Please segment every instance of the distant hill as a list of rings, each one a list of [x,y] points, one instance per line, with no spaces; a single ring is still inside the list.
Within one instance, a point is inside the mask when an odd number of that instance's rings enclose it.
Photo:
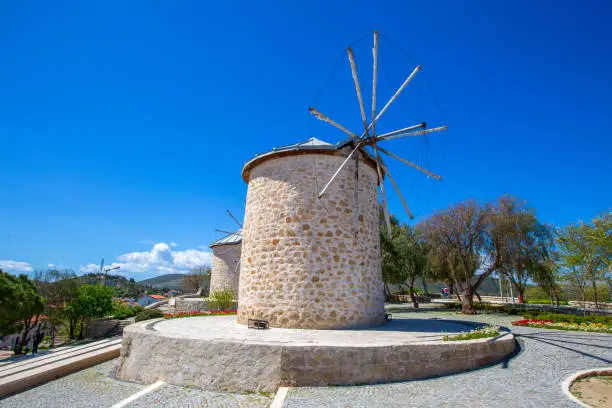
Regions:
[[[161,288],[186,290],[182,285],[184,274],[167,274],[144,280],[138,282],[139,285],[148,286],[161,289]],[[209,279],[209,277],[206,278]]]
[[[156,288],[182,289],[182,281],[185,274],[167,274],[140,281],[138,281],[138,285],[148,286]]]

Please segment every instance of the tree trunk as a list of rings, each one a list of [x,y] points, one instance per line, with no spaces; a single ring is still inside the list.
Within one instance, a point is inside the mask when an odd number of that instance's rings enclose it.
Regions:
[[[29,319],[24,320],[24,327],[20,337],[19,340],[16,352],[15,354],[21,354],[28,334],[31,328],[30,326],[32,319],[33,318],[29,318]]]
[[[429,293],[426,281],[423,277],[421,277],[421,281],[423,288],[425,294]]]
[[[517,295],[518,301],[519,304],[523,304],[525,303],[524,298],[524,288],[523,288],[519,285],[516,286],[517,291]]]
[[[414,284],[415,278],[411,278],[410,282],[410,286],[409,289],[410,295],[413,305],[414,309],[419,308],[419,305],[416,297],[414,291]]]
[[[387,283],[385,281],[384,285],[383,290],[384,288],[384,296],[387,301],[390,301],[390,290]]]
[[[482,302],[482,299],[478,292],[475,290],[474,289],[474,294],[475,294],[479,302]]]
[[[598,299],[597,288],[595,278],[592,283],[593,291],[594,289],[594,294],[595,308],[598,309],[599,307],[598,303]]]
[[[464,293],[463,297],[461,298],[462,304],[462,313],[465,314],[471,315],[475,315],[476,313],[473,303],[473,293],[472,288],[470,284],[467,284]]]

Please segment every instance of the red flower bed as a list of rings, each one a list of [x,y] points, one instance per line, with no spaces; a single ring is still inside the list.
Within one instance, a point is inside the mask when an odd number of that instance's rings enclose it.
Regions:
[[[538,324],[542,325],[550,323],[554,323],[550,320],[542,320],[523,319],[523,320],[512,321],[512,325],[521,326],[528,326],[531,324]]]
[[[204,316],[227,315],[233,315],[238,312],[234,309],[228,309],[226,310],[213,310],[205,311],[183,312],[174,314],[168,313],[163,315],[166,318],[178,318],[187,317]]]

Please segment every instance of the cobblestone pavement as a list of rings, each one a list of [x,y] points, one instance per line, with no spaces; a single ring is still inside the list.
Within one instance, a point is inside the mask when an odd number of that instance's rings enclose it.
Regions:
[[[451,407],[455,408],[470,407],[543,407],[578,407],[562,394],[561,382],[574,372],[590,368],[612,366],[612,335],[512,327],[509,323],[519,317],[495,315],[465,316],[448,312],[429,311],[405,313],[394,312],[392,316],[423,319],[439,318],[485,322],[511,327],[520,345],[519,353],[506,362],[469,372],[433,379],[367,386],[343,387],[291,388],[284,403],[284,408],[310,408],[335,407],[340,408]],[[62,378],[0,401],[1,408],[43,407],[47,408],[98,407],[110,407],[140,391],[147,386],[115,379],[113,375],[116,359]],[[221,393],[174,386],[166,384],[127,405],[128,408],[145,407],[269,407],[273,395]]]
[[[117,359],[78,372],[5,399],[0,401],[0,408],[27,408],[31,407],[52,408],[106,408],[111,407],[145,388],[147,386],[115,379],[113,374]],[[194,407],[247,408],[268,407],[272,401],[273,395],[250,394],[233,394],[208,391],[165,384],[161,387],[128,404],[126,408],[145,407]]]
[[[439,378],[398,383],[353,387],[291,388],[285,400],[284,408],[336,407],[340,408],[411,407],[539,407],[578,407],[562,393],[561,384],[571,373],[590,368],[612,366],[612,334],[588,333],[528,328],[511,326],[511,321],[521,317],[494,315],[465,316],[447,312],[423,312],[419,313],[394,313],[394,316],[421,318],[446,318],[486,322],[511,328],[521,347],[517,355],[505,362],[477,370]]]

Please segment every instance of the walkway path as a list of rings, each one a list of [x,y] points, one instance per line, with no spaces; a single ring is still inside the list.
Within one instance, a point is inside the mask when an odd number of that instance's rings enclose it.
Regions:
[[[291,388],[285,400],[284,408],[337,407],[347,408],[369,407],[455,407],[578,407],[565,397],[561,388],[562,381],[574,372],[590,368],[612,366],[612,334],[574,332],[528,328],[511,326],[521,347],[519,353],[507,362],[478,370],[434,379],[371,386],[347,387]],[[397,314],[402,317],[445,318],[484,321],[510,327],[510,322],[521,317],[491,315],[465,316],[443,312]]]

